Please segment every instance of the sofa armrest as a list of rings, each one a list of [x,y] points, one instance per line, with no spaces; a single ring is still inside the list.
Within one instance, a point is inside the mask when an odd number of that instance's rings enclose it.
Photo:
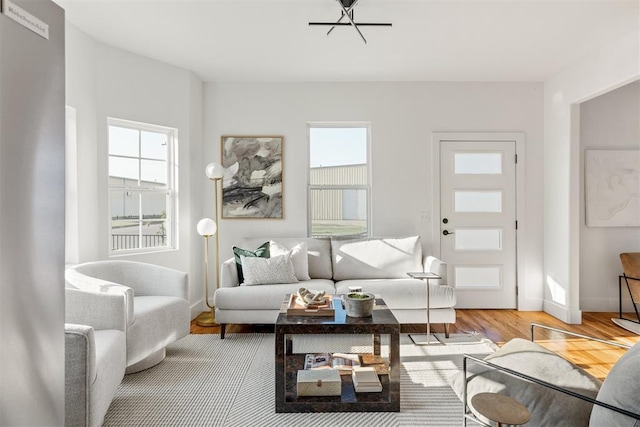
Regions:
[[[423,264],[424,268],[424,272],[429,272],[434,273],[439,275],[442,279],[435,281],[430,282],[432,283],[442,285],[447,285],[447,264],[441,260],[435,257],[429,255],[424,257]]]
[[[125,331],[135,320],[133,309],[133,291],[125,286],[109,284],[103,286],[99,292],[75,288],[67,282],[65,290],[65,322],[90,326],[97,330],[114,329]]]
[[[220,272],[220,276],[219,287],[234,287],[239,285],[239,280],[238,276],[237,269],[234,258],[230,258],[221,264]]]
[[[90,413],[90,398],[91,386],[96,374],[95,358],[96,356],[94,331],[92,327],[84,325],[65,323],[65,425],[89,425]]]

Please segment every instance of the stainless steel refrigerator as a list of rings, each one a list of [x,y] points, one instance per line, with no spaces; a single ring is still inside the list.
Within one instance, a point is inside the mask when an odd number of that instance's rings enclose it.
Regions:
[[[24,425],[51,426],[64,425],[64,170],[65,120],[64,11],[50,0],[1,0],[0,20],[0,426]]]

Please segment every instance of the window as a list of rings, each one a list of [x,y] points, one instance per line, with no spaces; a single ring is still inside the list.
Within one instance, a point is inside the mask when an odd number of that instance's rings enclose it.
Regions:
[[[176,203],[174,171],[176,165],[174,158],[177,130],[164,127],[109,118],[108,124],[109,166],[109,203],[111,216],[110,227],[110,253],[136,252],[174,248],[175,237],[174,214]]]
[[[309,184],[308,199],[309,235],[313,237],[328,236],[370,236],[369,207],[370,190],[369,183],[368,149],[369,143],[369,126],[361,124],[342,123],[338,124],[309,124]]]

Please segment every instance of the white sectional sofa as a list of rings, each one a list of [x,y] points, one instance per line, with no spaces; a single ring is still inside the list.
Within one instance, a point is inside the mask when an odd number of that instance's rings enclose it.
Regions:
[[[349,286],[361,286],[364,291],[381,296],[401,324],[424,324],[427,318],[426,285],[424,281],[408,278],[407,272],[432,272],[441,276],[442,280],[430,280],[430,323],[444,323],[447,336],[450,324],[455,323],[456,318],[454,306],[456,302],[454,289],[446,285],[446,264],[434,257],[423,255],[419,236],[399,239],[379,238],[349,240],[305,238],[246,238],[236,246],[245,250],[254,251],[266,242],[270,242],[271,256],[284,253],[287,249],[297,251],[299,256],[301,248],[306,248],[307,258],[308,280],[299,280],[305,275],[298,270],[304,270],[300,257],[292,263],[299,282],[249,285],[239,283],[237,266],[234,257],[221,264],[219,288],[215,292],[214,300],[216,320],[221,326],[221,338],[225,338],[226,324],[275,324],[285,294],[296,293],[300,287],[324,291],[329,294],[346,294]]]

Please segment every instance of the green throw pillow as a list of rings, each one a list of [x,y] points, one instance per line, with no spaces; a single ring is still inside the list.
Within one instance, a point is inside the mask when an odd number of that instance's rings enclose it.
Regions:
[[[238,277],[240,285],[244,282],[244,278],[242,268],[241,256],[249,257],[253,257],[270,258],[270,242],[265,242],[254,251],[252,251],[240,248],[234,246],[233,249],[234,257],[237,269]]]

